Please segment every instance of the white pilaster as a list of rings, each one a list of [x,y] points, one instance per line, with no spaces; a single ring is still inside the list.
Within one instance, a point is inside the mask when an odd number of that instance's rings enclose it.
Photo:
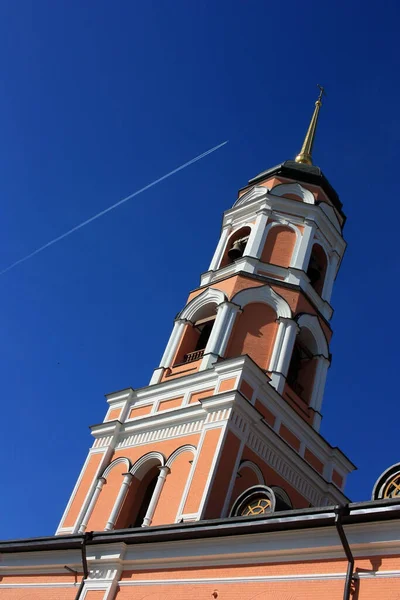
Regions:
[[[105,483],[107,479],[100,477],[98,481],[95,489],[81,524],[79,528],[78,533],[84,533],[95,505]]]
[[[336,252],[332,252],[330,256],[327,271],[325,277],[324,285],[321,296],[325,301],[330,302],[332,291],[333,286],[335,279],[340,259],[340,256]]]
[[[199,370],[203,370],[208,368],[216,361],[219,356],[223,356],[227,346],[233,327],[237,313],[241,310],[239,306],[230,302],[222,302],[217,308],[217,316],[204,352],[204,355]]]
[[[311,254],[316,226],[314,222],[305,220],[304,229],[300,245],[299,245],[296,257],[294,257],[293,262],[293,267],[304,271],[307,271],[308,266]]]
[[[328,370],[330,362],[326,357],[320,355],[313,358],[318,361],[316,366],[313,384],[313,388],[311,396],[310,405],[316,412],[317,410],[316,418],[314,418],[314,428],[318,430],[321,419],[317,417],[317,414],[320,414],[321,410],[323,394]]]
[[[271,373],[271,384],[280,394],[283,390],[291,359],[296,336],[300,329],[296,321],[295,320],[283,317],[279,317],[278,320],[279,325],[275,343],[270,363],[269,370]]]
[[[128,492],[133,476],[131,473],[126,473],[122,482],[121,487],[114,505],[109,518],[105,527],[106,532],[113,529],[117,519],[123,503]]]
[[[153,518],[156,507],[164,485],[166,478],[170,471],[170,468],[167,466],[159,467],[160,471],[152,496],[151,500],[148,507],[146,514],[143,521],[142,527],[150,526]]]
[[[262,208],[257,212],[257,216],[256,221],[251,231],[243,256],[247,256],[252,257],[259,258],[262,252],[262,248],[264,239],[264,235],[269,215],[271,214],[271,210],[266,208]]]
[[[208,271],[214,271],[218,269],[225,249],[227,240],[231,232],[232,228],[230,222],[224,226],[219,241],[209,267]]]

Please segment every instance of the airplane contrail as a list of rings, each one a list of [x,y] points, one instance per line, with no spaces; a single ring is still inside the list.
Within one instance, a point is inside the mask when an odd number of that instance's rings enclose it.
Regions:
[[[228,143],[228,139],[222,143],[210,149],[178,167],[145,186],[91,217],[64,233],[43,245],[27,255],[11,264],[0,272],[0,275],[2,275],[46,249],[97,219],[109,212],[138,195],[154,186],[173,175],[198,161],[219,149]]]

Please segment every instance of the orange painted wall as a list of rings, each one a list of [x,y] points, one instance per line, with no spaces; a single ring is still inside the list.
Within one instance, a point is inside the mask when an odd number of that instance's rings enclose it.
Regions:
[[[267,423],[272,427],[274,426],[276,419],[275,415],[270,411],[268,409],[261,401],[257,399],[255,403],[255,408],[260,412]]]
[[[187,514],[196,513],[199,509],[201,501],[209,474],[211,469],[212,463],[221,434],[222,428],[216,428],[206,431],[202,445],[198,452],[200,452],[195,469],[192,481],[190,486],[188,496],[184,508],[184,513]]]
[[[269,364],[278,326],[276,322],[276,314],[272,308],[265,304],[261,303],[254,303],[246,305],[234,326],[227,350],[226,355],[229,358],[247,354],[263,369],[267,369]]]
[[[265,244],[261,256],[261,261],[289,268],[296,241],[296,235],[293,230],[284,226],[275,225],[268,232]]]
[[[237,378],[236,377],[234,378],[228,378],[221,381],[219,386],[218,393],[223,393],[221,392],[229,391],[235,389],[236,385]]]
[[[49,584],[53,583],[58,584],[72,584],[76,582],[76,586],[51,588],[51,587],[36,588],[32,587],[18,588],[0,588],[0,600],[75,600],[77,591],[82,578],[82,574],[78,574],[76,580],[73,574],[65,574],[16,575],[5,576],[0,576],[0,584],[35,584],[44,583]]]
[[[181,406],[183,400],[183,396],[179,396],[181,397],[178,397],[159,402],[158,412],[161,412],[165,410],[169,410]]]
[[[239,389],[242,394],[249,400],[251,400],[254,392],[254,389],[244,380],[242,380],[241,384]]]
[[[87,530],[90,531],[103,530],[111,513],[113,507],[123,480],[123,473],[126,473],[127,467],[124,463],[120,463],[111,469],[111,470],[104,485],[88,523]]]
[[[319,458],[307,448],[306,447],[304,457],[307,462],[313,466],[318,472],[322,474],[323,472],[323,465],[322,461],[318,459]]]
[[[283,423],[280,428],[279,433],[284,440],[297,451],[299,451],[300,445],[300,441]]]
[[[62,525],[64,527],[72,527],[74,525],[90,487],[91,484],[96,474],[101,461],[103,457],[103,454],[97,453],[91,456],[84,473],[73,501]]]
[[[220,459],[217,468],[215,477],[207,504],[205,508],[204,519],[221,518],[222,512],[233,473],[235,464],[240,446],[240,441],[233,432],[228,431],[224,442],[221,451]]]
[[[153,405],[147,405],[145,406],[134,407],[130,410],[129,417],[127,418],[131,419],[139,417],[144,416],[150,413],[152,406]]]
[[[250,277],[246,277],[242,275],[234,275],[220,281],[213,282],[212,285],[203,288],[199,288],[191,292],[188,298],[188,302],[203,292],[207,287],[211,287],[223,291],[227,296],[229,300],[237,293],[243,289],[248,288],[254,287],[258,287],[264,284],[262,282],[255,280]]]
[[[119,418],[121,413],[122,408],[117,408],[110,410],[107,416],[107,421],[115,420]]]
[[[14,589],[0,588],[0,600],[75,600],[77,592],[78,586],[77,587],[63,588],[20,588]]]
[[[133,600],[135,594],[139,598],[145,598],[149,600],[187,600],[189,591],[191,600],[198,600],[213,599],[214,590],[218,591],[218,600],[311,600],[343,600],[343,578],[331,581],[317,580],[270,582],[259,582],[225,583],[217,581],[205,584],[182,585],[176,584],[169,585],[161,584],[158,588],[151,587],[151,595],[148,586],[122,587],[117,595],[117,600]],[[387,600],[398,600],[398,579],[390,578],[375,580],[362,580],[361,585],[361,591],[356,600],[377,600],[381,598]]]
[[[199,401],[204,398],[206,398],[212,396],[214,392],[214,388],[208,388],[208,389],[196,392],[194,392],[190,395],[189,404],[191,404]]]
[[[258,478],[257,477],[253,470],[248,467],[245,467],[239,470],[240,475],[236,478],[233,490],[230,501],[230,510],[234,503],[239,496],[245,491],[249,488],[259,484]]]
[[[193,461],[194,457],[192,452],[188,451],[179,455],[174,461],[171,466],[171,471],[167,476],[154,516],[152,525],[158,525],[171,523],[175,522],[184,490],[192,465],[190,461]]]

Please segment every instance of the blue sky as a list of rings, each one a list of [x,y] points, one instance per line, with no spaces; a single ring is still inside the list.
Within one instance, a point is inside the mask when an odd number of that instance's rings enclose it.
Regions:
[[[273,3],[249,0],[116,2],[25,0],[0,4],[0,152],[1,242],[0,270],[99,211],[216,144],[229,139],[227,146],[1,276],[2,483],[0,539],[53,534],[91,443],[87,426],[102,421],[106,408],[104,393],[146,385],[164,349],[174,317],[208,265],[218,237],[222,212],[233,204],[237,190],[260,171],[297,154],[315,101],[318,82],[326,86],[328,96],[322,110],[314,158],[339,193],[348,219],[344,233],[349,245],[333,296],[333,359],[324,400],[322,432],[332,444],[339,445],[360,468],[349,479],[347,491],[353,500],[369,499],[375,479],[391,464],[400,460],[398,445],[399,400],[398,395],[399,326],[396,305],[400,293],[398,235],[400,212],[397,180],[400,125],[398,106],[399,85],[398,7],[395,2],[342,2]]]

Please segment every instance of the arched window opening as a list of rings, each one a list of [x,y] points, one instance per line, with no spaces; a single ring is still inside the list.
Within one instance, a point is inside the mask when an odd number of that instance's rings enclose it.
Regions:
[[[214,325],[216,317],[216,304],[209,304],[197,315],[202,318],[196,319],[194,323],[188,323],[184,331],[181,343],[174,362],[174,366],[180,364],[193,362],[202,358]]]
[[[114,529],[120,529],[137,527],[141,527],[152,497],[157,481],[160,472],[158,466],[154,465],[145,473],[141,479],[134,477],[131,484],[126,498],[122,507]]]
[[[317,353],[317,349],[315,341],[308,329],[302,328],[296,339],[286,379],[287,383],[298,396],[309,404],[311,397],[314,378],[316,362],[314,358]]]
[[[159,473],[157,472],[153,477],[144,492],[142,501],[136,516],[132,522],[127,527],[141,527],[153,495],[154,490],[156,485]]]
[[[250,227],[242,227],[234,233],[232,235],[229,239],[223,257],[221,261],[220,268],[228,265],[234,263],[238,259],[242,257],[245,251],[246,247],[251,231]]]
[[[309,278],[312,286],[319,295],[323,294],[322,293],[327,267],[327,258],[325,253],[321,246],[315,243],[312,250],[308,268],[307,271],[307,275]]]
[[[290,499],[286,493],[282,488],[276,487],[271,488],[265,485],[256,485],[248,489],[239,496],[234,503],[230,515],[233,516],[257,516],[267,514],[276,511],[290,510],[292,506]]]

